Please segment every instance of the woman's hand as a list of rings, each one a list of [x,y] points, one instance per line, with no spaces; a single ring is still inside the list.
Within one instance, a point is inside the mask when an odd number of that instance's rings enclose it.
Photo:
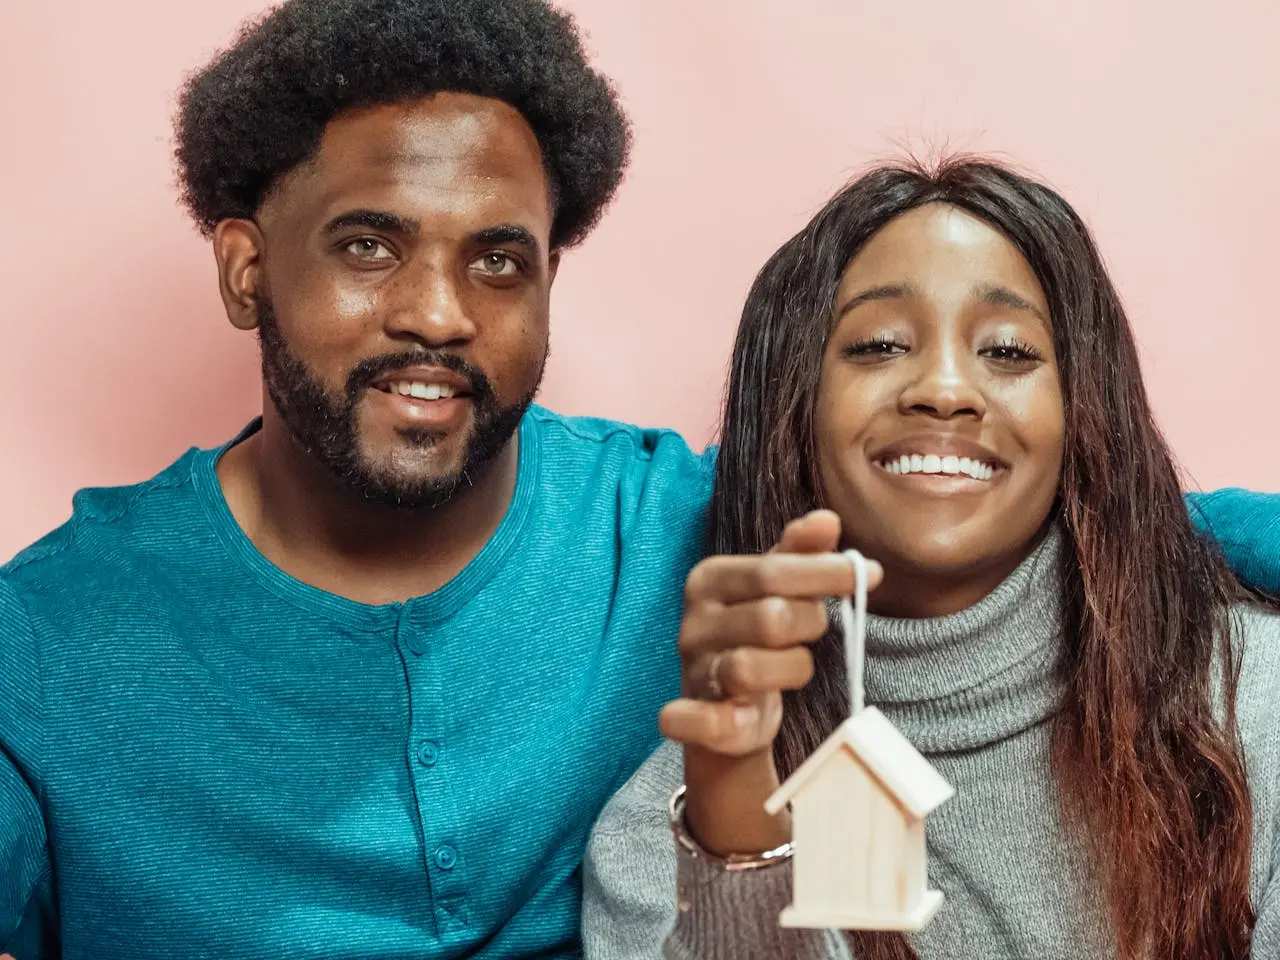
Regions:
[[[750,853],[774,848],[790,838],[789,819],[766,815],[762,804],[779,784],[771,749],[782,720],[782,690],[802,688],[813,675],[813,659],[807,645],[823,635],[829,624],[823,597],[852,594],[855,574],[850,560],[839,554],[840,522],[836,514],[820,509],[789,524],[774,549],[762,556],[709,557],[689,574],[679,642],[683,668],[682,698],[665,706],[658,719],[664,735],[685,745],[686,823],[695,840],[715,854]],[[882,573],[878,563],[868,562],[869,589],[879,583]]]

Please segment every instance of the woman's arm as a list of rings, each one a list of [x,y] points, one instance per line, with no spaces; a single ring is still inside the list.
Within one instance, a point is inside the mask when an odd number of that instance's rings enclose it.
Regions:
[[[757,870],[725,870],[713,856],[691,853],[675,841],[669,813],[671,797],[683,782],[683,767],[680,746],[667,741],[607,805],[590,838],[585,864],[582,935],[586,960],[779,960],[848,960],[843,938],[833,932],[780,929],[777,916],[791,899],[791,868],[789,859]]]
[[[584,866],[581,932],[586,960],[651,960],[662,956],[662,945],[676,921],[676,866],[674,842],[667,822],[666,799],[679,785],[683,775],[679,747],[665,742],[612,798],[599,817],[589,839]]]
[[[1280,958],[1280,848],[1273,859],[1273,874],[1271,883],[1257,907],[1257,918],[1252,937],[1252,956],[1261,960],[1268,958]]]
[[[829,621],[821,597],[850,593],[854,581],[851,565],[837,554],[839,519],[821,510],[789,525],[776,549],[766,556],[715,557],[704,561],[690,574],[680,635],[684,697],[664,707],[659,723],[666,735],[684,746],[682,771],[674,743],[661,749],[607,806],[591,840],[584,877],[583,938],[588,960],[621,960],[664,955],[675,960],[748,960],[785,957],[801,960],[849,957],[840,934],[780,928],[777,918],[791,900],[790,825],[787,815],[767,815],[763,804],[779,784],[771,749],[782,718],[781,690],[803,687],[813,672],[806,644],[823,635]],[[683,778],[687,808],[670,801]],[[878,566],[872,568],[872,586],[881,575]],[[663,955],[656,946],[668,932]]]

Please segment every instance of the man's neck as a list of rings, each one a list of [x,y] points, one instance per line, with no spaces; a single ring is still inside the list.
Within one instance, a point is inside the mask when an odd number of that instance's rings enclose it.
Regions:
[[[515,435],[475,481],[445,504],[434,508],[400,509],[370,503],[296,446],[283,424],[265,417],[262,429],[224,454],[216,469],[229,508],[244,532],[266,558],[299,581],[362,603],[379,604],[402,601],[433,592],[454,577],[476,556],[499,526],[514,494],[518,463],[518,440]]]

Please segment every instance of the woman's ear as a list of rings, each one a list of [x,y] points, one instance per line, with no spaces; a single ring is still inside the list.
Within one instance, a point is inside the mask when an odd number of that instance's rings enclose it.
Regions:
[[[220,222],[215,229],[213,237],[213,249],[218,268],[220,292],[228,318],[237,329],[253,331],[259,324],[260,271],[264,247],[263,235],[256,222],[246,219],[228,219]]]

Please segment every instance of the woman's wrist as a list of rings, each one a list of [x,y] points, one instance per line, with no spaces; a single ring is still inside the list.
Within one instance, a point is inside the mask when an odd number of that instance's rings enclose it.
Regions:
[[[683,822],[692,839],[705,851],[720,857],[743,854],[751,856],[786,845],[791,840],[791,823],[787,811],[773,816],[765,811],[764,804],[779,784],[770,749],[742,757],[730,757],[693,747],[685,747],[686,787]]]
[[[672,794],[669,806],[670,823],[679,850],[693,859],[707,863],[715,868],[730,871],[752,870],[772,866],[790,859],[793,852],[793,845],[790,839],[772,848],[755,853],[734,853],[719,855],[703,847],[693,836],[687,827],[686,812],[687,787],[683,785]]]

